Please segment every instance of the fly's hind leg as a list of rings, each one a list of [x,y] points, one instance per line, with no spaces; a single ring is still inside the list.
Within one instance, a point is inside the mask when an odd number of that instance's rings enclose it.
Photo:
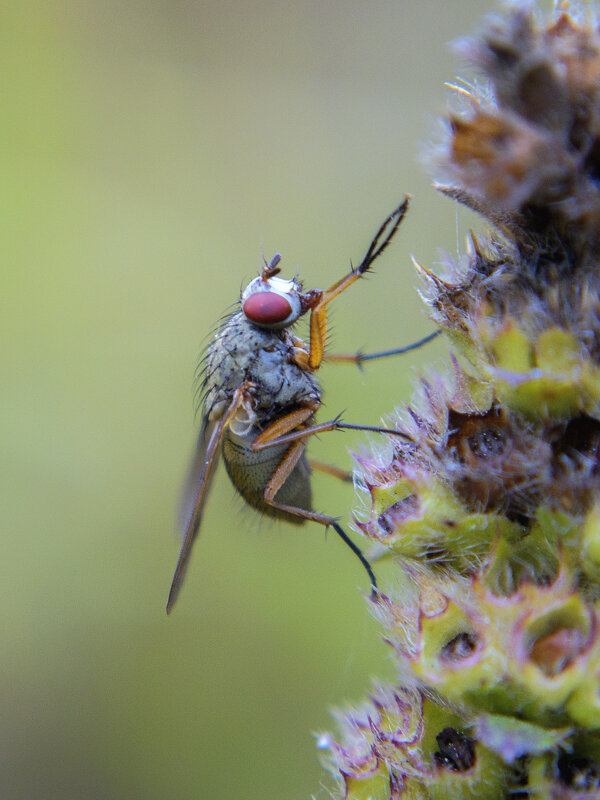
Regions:
[[[332,527],[342,540],[358,558],[368,574],[371,586],[371,596],[377,596],[377,582],[370,564],[359,548],[348,536],[334,517],[324,514],[300,508],[279,503],[275,499],[277,493],[291,474],[303,454],[307,442],[302,439],[293,443],[274,472],[265,489],[263,500],[274,508],[305,519],[317,522],[327,527]]]
[[[342,481],[352,483],[353,481],[353,472],[339,468],[333,465],[331,465],[311,458],[307,459],[309,465],[313,470],[317,470],[326,474],[328,474]]]

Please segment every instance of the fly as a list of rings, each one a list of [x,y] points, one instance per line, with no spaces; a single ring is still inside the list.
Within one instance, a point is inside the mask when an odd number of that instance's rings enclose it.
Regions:
[[[376,580],[369,562],[334,517],[312,510],[310,466],[305,453],[308,438],[316,433],[347,428],[371,430],[400,435],[395,431],[383,428],[345,424],[339,418],[320,424],[315,424],[315,416],[321,405],[321,390],[315,375],[323,360],[327,329],[327,305],[361,277],[390,244],[407,210],[409,201],[407,197],[381,225],[360,264],[327,290],[312,289],[305,292],[299,280],[279,278],[281,256],[277,253],[242,293],[239,310],[224,321],[208,347],[204,363],[202,423],[196,452],[186,490],[189,506],[183,522],[184,536],[167,603],[167,614],[173,608],[182,585],[194,541],[199,531],[203,510],[220,452],[232,483],[247,503],[269,516],[300,524],[310,520],[332,528],[360,560],[375,592]],[[309,343],[292,334],[292,325],[309,311]],[[364,360],[412,349],[415,345],[379,354],[340,357],[360,364]],[[436,333],[415,344],[425,343]]]

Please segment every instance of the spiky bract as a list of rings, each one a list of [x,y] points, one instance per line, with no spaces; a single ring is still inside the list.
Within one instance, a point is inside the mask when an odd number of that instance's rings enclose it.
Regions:
[[[374,558],[395,560],[394,588],[370,602],[383,625],[397,664],[397,686],[377,690],[364,708],[342,719],[342,742],[329,745],[344,800],[437,800],[444,798],[587,800],[600,797],[600,33],[592,15],[578,21],[563,2],[548,22],[538,23],[532,10],[517,4],[488,21],[481,34],[460,44],[460,53],[484,75],[482,84],[457,86],[463,107],[447,120],[447,137],[434,157],[439,190],[485,216],[493,228],[483,241],[471,236],[467,256],[440,275],[419,266],[432,319],[446,332],[454,351],[450,374],[425,377],[397,424],[407,438],[359,458],[358,482],[367,500],[357,514],[357,527],[372,541]]]

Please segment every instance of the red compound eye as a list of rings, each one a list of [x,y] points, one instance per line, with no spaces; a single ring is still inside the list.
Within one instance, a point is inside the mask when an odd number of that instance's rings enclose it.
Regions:
[[[292,308],[288,300],[281,295],[273,292],[265,291],[267,292],[258,292],[249,296],[243,305],[243,311],[246,317],[251,321],[259,325],[270,325],[283,322],[292,314]]]

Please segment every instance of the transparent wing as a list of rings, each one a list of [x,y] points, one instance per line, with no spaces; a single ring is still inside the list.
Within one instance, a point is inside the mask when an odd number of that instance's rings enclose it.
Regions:
[[[196,451],[185,487],[182,506],[181,521],[184,532],[182,545],[170,590],[166,609],[169,614],[176,601],[183,583],[193,544],[198,533],[205,503],[216,466],[218,462],[220,447],[226,429],[242,404],[247,385],[243,384],[235,392],[226,411],[220,419],[213,422],[203,421]]]
[[[209,444],[218,422],[209,422],[208,418],[204,417],[198,437],[192,460],[189,466],[181,496],[178,517],[178,528],[183,536],[188,529],[196,504],[196,499],[204,481],[204,476],[206,469],[206,456]],[[218,449],[215,458],[219,459]],[[210,488],[210,483],[206,488],[207,492]]]

